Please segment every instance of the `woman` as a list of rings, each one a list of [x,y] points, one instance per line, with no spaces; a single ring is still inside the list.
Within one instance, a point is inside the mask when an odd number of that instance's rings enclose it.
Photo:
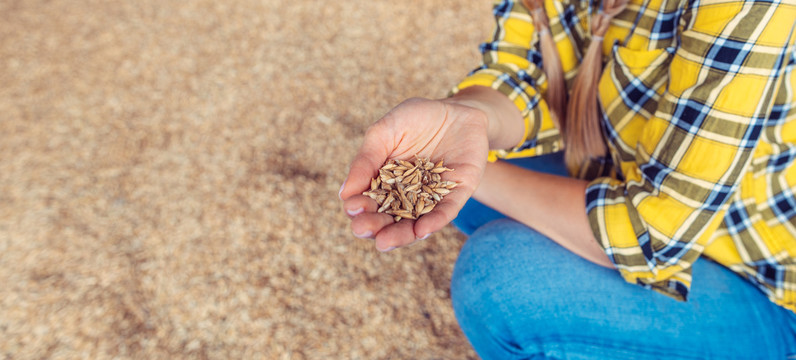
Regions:
[[[572,0],[498,1],[494,8],[496,27],[492,40],[481,46],[485,63],[459,84],[448,99],[410,99],[397,106],[369,129],[339,194],[357,237],[374,238],[377,249],[387,251],[425,238],[451,221],[470,236],[457,261],[451,286],[453,306],[462,329],[480,356],[486,359],[565,358],[655,359],[666,358],[777,359],[796,358],[796,70],[796,5],[792,1],[610,0],[599,2]],[[445,161],[454,171],[444,175],[461,184],[430,213],[417,220],[394,223],[391,216],[376,212],[376,203],[360,194],[387,158],[407,159],[416,155]]]

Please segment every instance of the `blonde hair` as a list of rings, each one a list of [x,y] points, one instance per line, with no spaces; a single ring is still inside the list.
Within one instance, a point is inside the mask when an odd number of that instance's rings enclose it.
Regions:
[[[549,23],[544,6],[544,0],[522,0],[524,5],[528,8],[540,41],[540,51],[542,55],[544,71],[547,77],[547,91],[545,98],[553,119],[562,135],[565,149],[565,162],[571,174],[577,175],[590,158],[605,156],[607,151],[600,127],[600,111],[598,103],[598,83],[602,68],[601,45],[611,19],[625,8],[628,0],[604,0],[602,9],[591,17],[591,41],[584,55],[573,86],[570,99],[568,102],[564,75],[559,55],[549,28]]]

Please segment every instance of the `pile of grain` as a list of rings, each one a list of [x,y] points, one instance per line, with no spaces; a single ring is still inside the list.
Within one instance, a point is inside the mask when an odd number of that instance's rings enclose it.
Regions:
[[[371,180],[370,190],[364,192],[363,194],[375,200],[379,206],[377,212],[393,215],[395,222],[399,222],[402,218],[414,220],[432,211],[436,205],[458,184],[453,181],[443,181],[441,177],[442,173],[453,170],[443,166],[443,159],[436,164],[427,159],[417,158],[414,164],[408,161],[392,159],[379,169],[379,175]]]

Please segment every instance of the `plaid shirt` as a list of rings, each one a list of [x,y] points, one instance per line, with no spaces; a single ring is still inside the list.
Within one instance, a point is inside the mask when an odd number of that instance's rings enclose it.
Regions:
[[[604,67],[599,86],[603,133],[611,156],[594,160],[602,175],[592,177],[585,198],[592,231],[625,279],[685,301],[691,284],[691,264],[703,254],[748,279],[776,303],[796,312],[796,115],[796,3],[792,0],[631,0],[625,11],[614,18],[603,43]],[[542,97],[547,87],[536,35],[526,9],[514,1],[497,1],[494,10],[497,25],[491,40],[481,45],[484,62],[453,90],[475,85],[489,86],[507,95],[521,111],[527,125],[524,139],[512,149],[491,151],[491,158],[532,156],[561,150],[561,140]],[[582,54],[590,41],[589,18],[597,9],[586,0],[547,0],[546,9],[569,87],[572,83]]]

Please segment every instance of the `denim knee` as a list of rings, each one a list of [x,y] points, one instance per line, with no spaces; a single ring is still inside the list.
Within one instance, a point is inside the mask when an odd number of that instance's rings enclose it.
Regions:
[[[471,335],[476,334],[489,334],[490,341],[495,342],[508,341],[501,338],[501,334],[508,334],[511,320],[504,317],[518,315],[506,310],[509,305],[520,298],[527,302],[530,296],[537,294],[539,298],[532,302],[544,303],[543,297],[550,293],[533,287],[539,286],[545,289],[543,269],[549,266],[561,266],[548,255],[550,247],[560,247],[534,230],[508,219],[501,219],[489,223],[478,229],[465,243],[457,260],[452,277],[451,290],[452,303],[456,317],[462,329],[476,349],[486,348],[475,343],[484,337]],[[509,342],[503,345],[507,350],[513,347]],[[537,273],[539,281],[534,281]]]
[[[582,270],[607,276],[611,270],[594,265],[572,253],[538,232],[512,220],[500,219],[489,223],[478,229],[463,246],[452,275],[451,296],[455,315],[463,332],[482,358],[489,359],[532,358],[538,356],[556,357],[555,345],[547,343],[545,339],[558,336],[563,333],[562,329],[577,323],[576,309],[571,308],[567,299],[587,297],[582,288],[583,280],[577,277],[583,274]]]
[[[561,263],[548,255],[550,250],[567,251],[551,240],[536,231],[510,219],[499,219],[482,226],[470,236],[462,248],[456,263],[452,277],[452,295],[458,298],[475,296],[488,293],[493,297],[501,290],[508,290],[525,285],[534,272],[549,266],[561,267]],[[523,283],[517,283],[519,273],[522,273]]]

